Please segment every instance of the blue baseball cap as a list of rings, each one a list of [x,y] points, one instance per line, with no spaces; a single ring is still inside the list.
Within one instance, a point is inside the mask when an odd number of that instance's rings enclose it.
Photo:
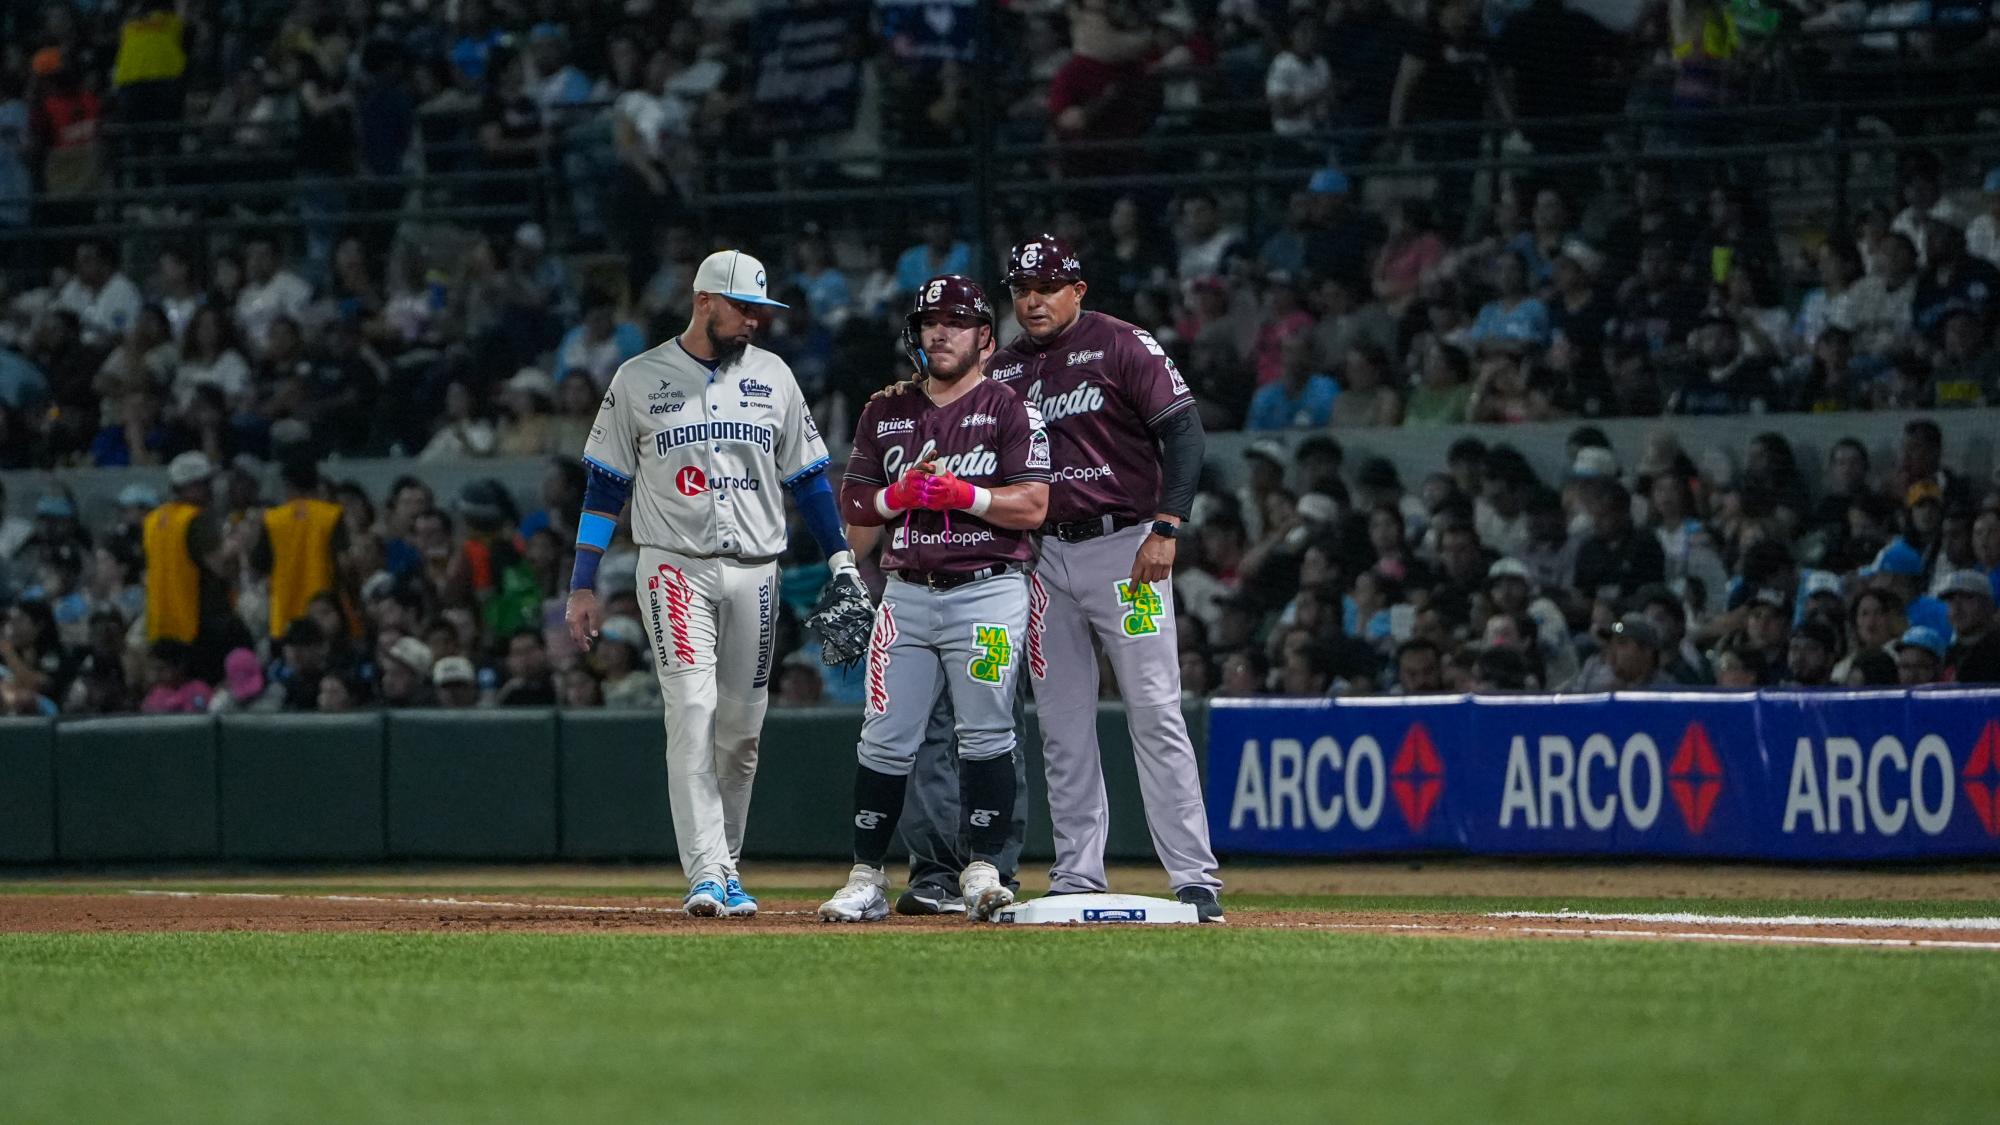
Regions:
[[[66,497],[55,494],[44,494],[38,498],[35,508],[36,516],[56,518],[73,518],[76,514],[75,504]]]
[[[1924,626],[1913,626],[1905,632],[1896,644],[1897,649],[1915,647],[1928,652],[1940,661],[1945,659],[1948,647],[1944,638],[1937,630]]]
[[[1345,195],[1351,191],[1351,180],[1342,170],[1331,168],[1317,170],[1307,184],[1307,190],[1314,194],[1326,194]]]
[[[736,250],[722,250],[709,255],[697,268],[692,287],[694,292],[717,294],[729,299],[745,303],[780,308],[790,307],[767,297],[767,271],[758,259]]]
[[[1901,539],[1897,539],[1879,551],[1871,565],[1860,569],[1859,574],[1864,578],[1882,574],[1906,577],[1922,576],[1923,570],[1922,557],[1915,549]]]

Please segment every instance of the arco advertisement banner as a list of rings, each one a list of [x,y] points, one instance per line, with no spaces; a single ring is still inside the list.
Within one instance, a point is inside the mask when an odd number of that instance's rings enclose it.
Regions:
[[[2000,690],[1653,692],[1565,696],[1447,696],[1337,700],[1216,700],[1209,711],[1208,811],[1217,848],[1238,855],[1340,855],[1429,851],[1503,855],[1648,856],[1820,861],[1893,860],[2000,855]]]

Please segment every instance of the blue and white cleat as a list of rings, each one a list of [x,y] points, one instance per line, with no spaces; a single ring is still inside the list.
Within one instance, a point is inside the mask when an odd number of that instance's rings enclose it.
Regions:
[[[684,913],[691,917],[717,917],[724,913],[726,894],[723,885],[713,880],[704,880],[692,887],[684,899]]]
[[[732,875],[726,878],[724,885],[723,915],[727,917],[754,917],[758,911],[758,904],[756,899],[748,894],[737,877]]]

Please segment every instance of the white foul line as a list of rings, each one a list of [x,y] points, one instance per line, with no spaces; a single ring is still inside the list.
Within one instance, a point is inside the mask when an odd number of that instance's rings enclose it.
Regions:
[[[341,903],[355,903],[532,910],[548,910],[570,912],[643,913],[683,916],[685,911],[678,907],[560,903],[535,903],[424,897],[416,898],[346,895],[304,895],[249,892],[223,892],[132,889],[125,892],[131,895],[182,898],[215,898],[277,900],[287,899]],[[760,911],[760,915],[778,916],[805,915],[807,911]]]
[[[2000,942],[1894,938],[1867,938],[1820,935],[1746,934],[1699,931],[1666,931],[1551,928],[1522,928],[1515,932],[1543,935],[1662,939],[1696,941],[1730,941],[1766,944],[1786,944],[1911,947],[1986,950],[2000,950]]]
[[[2000,931],[2000,918],[1982,917],[1895,918],[1803,915],[1766,916],[1752,915],[1710,915],[1691,913],[1621,913],[1570,911],[1540,912],[1528,911],[1488,912],[1488,918],[1539,920],[1569,920],[1599,922],[1633,922],[1680,925],[1753,926],[1805,926]]]

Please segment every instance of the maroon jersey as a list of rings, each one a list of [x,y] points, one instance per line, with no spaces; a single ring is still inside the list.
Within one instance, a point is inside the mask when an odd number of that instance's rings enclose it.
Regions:
[[[905,469],[926,461],[964,481],[990,489],[1010,484],[1051,481],[1049,440],[1034,407],[1004,385],[984,380],[951,403],[940,408],[918,389],[870,401],[860,417],[843,485],[879,489],[901,477]],[[880,565],[884,571],[966,573],[1001,564],[1032,559],[1031,532],[997,527],[963,511],[947,513],[915,509],[889,520]]]
[[[1157,512],[1163,480],[1154,429],[1164,420],[1196,404],[1185,381],[1150,332],[1103,313],[1084,311],[1070,327],[1045,344],[1024,335],[988,359],[988,378],[1016,388],[1039,408],[1050,431],[1054,471],[1047,517],[1049,523],[1067,523],[1110,515],[1136,521],[1150,521]]]

